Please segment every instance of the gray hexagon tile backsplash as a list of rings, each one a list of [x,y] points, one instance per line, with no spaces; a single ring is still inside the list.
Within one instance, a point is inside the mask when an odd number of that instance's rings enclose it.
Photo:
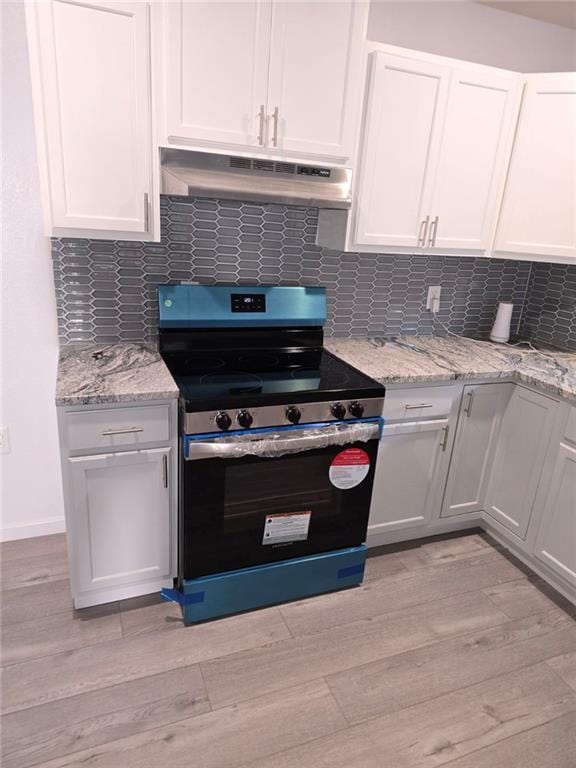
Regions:
[[[63,238],[52,240],[52,246],[60,338],[66,342],[90,340],[106,342],[155,338],[157,323],[156,286],[161,283],[179,281],[322,285],[328,289],[329,307],[327,334],[343,336],[390,335],[402,333],[445,333],[425,309],[425,293],[429,285],[442,285],[442,308],[438,319],[453,332],[482,337],[489,333],[499,299],[515,302],[513,326],[516,331],[529,284],[531,263],[453,256],[396,255],[341,253],[315,246],[318,209],[163,196],[161,200],[161,243],[151,243]]]

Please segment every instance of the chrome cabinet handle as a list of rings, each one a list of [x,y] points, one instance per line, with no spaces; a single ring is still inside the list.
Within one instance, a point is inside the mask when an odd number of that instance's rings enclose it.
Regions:
[[[443,438],[442,436],[441,448],[442,452],[445,452],[447,447],[449,431],[449,426],[447,425],[442,428]]]
[[[436,245],[436,241],[437,231],[439,218],[440,217],[436,216],[433,221],[430,227],[430,234],[428,242],[428,247],[433,247]]]
[[[257,137],[258,145],[263,146],[265,142],[264,128],[265,126],[265,105],[261,104],[258,115],[259,121],[259,133]]]
[[[163,455],[163,484],[164,488],[168,489],[168,459],[167,455]]]
[[[110,429],[102,431],[102,436],[108,436],[126,434],[130,434],[143,432],[145,428],[137,427],[131,427],[129,428],[121,429],[113,430],[115,429]]]
[[[430,216],[425,216],[427,217],[421,221],[417,245],[422,247],[425,245]]]
[[[467,395],[468,401],[464,409],[464,412],[468,418],[471,416],[473,402],[474,396],[474,391],[471,391],[467,393]]]
[[[144,231],[147,232],[149,231],[149,196],[147,192],[144,195]]]
[[[405,404],[405,410],[415,409],[428,408],[433,407],[433,403],[421,403],[419,404]]]
[[[274,125],[273,126],[273,131],[272,142],[273,146],[278,147],[278,128],[279,112],[279,108],[276,106],[274,109],[272,117]]]

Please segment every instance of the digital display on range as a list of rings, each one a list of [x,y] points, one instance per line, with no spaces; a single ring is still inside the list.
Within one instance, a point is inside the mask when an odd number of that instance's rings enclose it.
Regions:
[[[231,294],[231,312],[266,312],[266,298],[265,294]]]

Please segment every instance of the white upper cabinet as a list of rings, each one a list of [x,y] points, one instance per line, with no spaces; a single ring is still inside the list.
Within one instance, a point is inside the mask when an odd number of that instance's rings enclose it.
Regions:
[[[254,147],[264,144],[267,95],[271,13],[270,4],[259,0],[219,3],[209,2],[172,2],[165,5],[165,27],[164,38],[167,142],[185,141],[243,145]]]
[[[576,73],[532,75],[528,79],[508,176],[495,246],[496,253],[523,254],[532,258],[555,261],[576,262]]]
[[[445,115],[439,162],[435,172],[430,207],[432,241],[434,250],[459,249],[485,252],[490,248],[494,233],[500,195],[512,142],[521,92],[521,81],[517,74],[488,71],[484,69],[453,69],[447,108]]]
[[[374,52],[371,57],[369,102],[368,101],[360,184],[357,189],[357,212],[356,243],[364,245],[383,245],[415,248],[425,233],[425,211],[429,209],[430,201],[427,195],[427,180],[437,160],[441,126],[438,116],[445,111],[450,70],[439,64]]]
[[[356,228],[353,246],[364,245],[393,249],[399,247],[412,250],[487,252],[493,239],[498,206],[520,100],[521,78],[516,74],[474,65],[455,66],[454,62],[438,57],[410,52],[405,55],[391,54],[381,46],[371,54],[372,59],[360,176],[357,188]]]
[[[272,30],[270,52],[270,77],[268,99],[270,119],[268,142],[270,147],[301,155],[331,156],[335,159],[347,159],[353,154],[356,118],[360,108],[359,94],[364,63],[362,48],[364,33],[366,4],[347,0],[338,2],[274,2],[272,6]]]
[[[152,239],[152,206],[154,199],[149,61],[150,53],[149,9],[146,3],[92,0],[88,2],[53,0],[27,5],[31,68],[40,170],[47,234]]]
[[[254,151],[276,156],[321,158],[344,163],[353,155],[364,65],[363,45],[368,4],[352,2],[291,2],[252,0],[236,3],[194,2],[190,0],[179,0],[162,6],[160,42],[164,102],[160,101],[160,116],[166,144]]]

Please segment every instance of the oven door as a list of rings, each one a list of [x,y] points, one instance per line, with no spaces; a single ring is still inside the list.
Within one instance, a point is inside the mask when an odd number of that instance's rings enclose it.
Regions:
[[[186,579],[359,545],[365,541],[381,424],[380,419],[357,422],[258,430],[248,433],[186,438],[181,512],[180,577]]]

